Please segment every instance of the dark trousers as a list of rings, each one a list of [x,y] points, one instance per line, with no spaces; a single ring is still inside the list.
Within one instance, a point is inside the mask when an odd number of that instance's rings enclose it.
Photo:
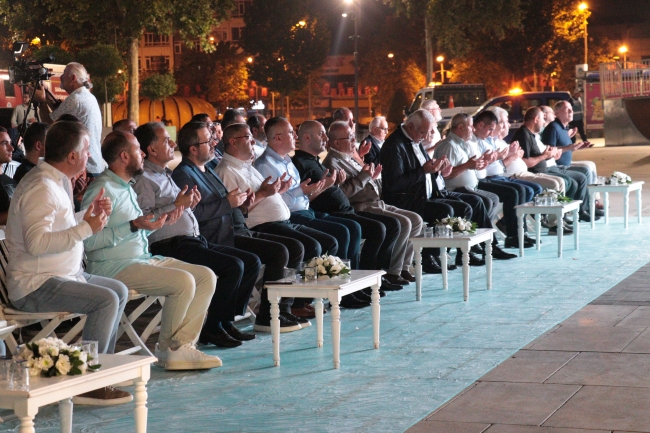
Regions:
[[[577,171],[567,169],[559,166],[555,166],[546,169],[546,174],[562,177],[565,181],[566,196],[575,200],[583,200],[579,211],[584,212],[589,212],[589,204],[587,198],[588,191],[587,188],[588,181],[587,180],[587,176]]]
[[[493,179],[484,179],[479,181],[479,189],[491,192],[497,195],[503,204],[504,221],[506,228],[506,235],[512,237],[516,236],[518,230],[515,206],[526,203],[525,197],[526,195],[525,186],[511,182]]]
[[[508,184],[515,184],[523,186],[523,190],[520,190],[520,195],[523,191],[524,195],[524,203],[533,201],[535,195],[539,194],[544,190],[539,184],[524,180],[511,178],[504,176],[492,176],[485,179],[487,181],[492,181],[492,180],[504,182]]]
[[[357,222],[361,227],[361,235],[365,240],[364,246],[360,256],[359,269],[370,270],[381,269],[383,262],[388,263],[401,226],[398,220],[391,216],[375,214],[367,212],[360,212],[356,213],[346,213],[334,214],[336,216]],[[388,228],[384,222],[389,226]]]
[[[323,251],[327,251],[332,255],[336,255],[338,251],[338,243],[335,237],[323,232],[308,227],[300,224],[293,224],[289,220],[285,221],[270,222],[257,225],[253,229],[254,231],[288,237],[298,240],[304,246],[304,256],[307,260],[321,255]]]
[[[290,221],[295,224],[300,224],[308,227],[331,235],[335,237],[338,243],[338,253],[339,257],[351,260],[351,265],[353,269],[358,269],[361,233],[361,228],[357,222],[333,216],[326,213],[316,212],[310,209],[291,213]],[[323,252],[330,254],[329,250],[323,249]]]
[[[266,265],[263,280],[266,281],[272,281],[280,279],[284,277],[284,267],[297,268],[298,264],[304,259],[304,247],[298,240],[287,237],[274,235],[252,231],[250,236],[235,236],[235,246],[258,256],[262,264]],[[270,304],[266,290],[265,288],[261,294],[261,300],[258,315],[260,318],[265,320],[270,319]],[[282,298],[280,302],[280,310],[283,312],[290,312],[291,305],[293,304],[293,298]]]
[[[261,267],[261,262],[255,254],[232,247],[210,243],[202,236],[195,237],[189,236],[176,236],[176,237],[156,242],[150,245],[151,254],[170,257],[193,264],[205,266],[211,269],[218,277],[215,293],[209,306],[205,326],[210,332],[215,332],[220,323],[232,321],[235,316],[244,312],[249,300]]]

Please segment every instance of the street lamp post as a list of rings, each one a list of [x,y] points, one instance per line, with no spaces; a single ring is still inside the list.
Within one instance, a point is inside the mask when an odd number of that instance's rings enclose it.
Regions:
[[[444,84],[445,79],[444,74],[444,58],[443,56],[439,56],[435,59],[440,63],[441,83]]]
[[[583,2],[578,7],[578,9],[584,13],[584,64],[588,64],[588,31],[587,27],[588,23],[587,19],[588,13],[588,7],[587,3]]]
[[[359,8],[358,0],[345,0],[345,3],[354,5],[353,19],[354,21],[354,34],[352,37],[354,40],[354,68],[355,72],[354,91],[354,105],[355,103],[354,113],[355,121],[359,123],[359,76],[358,65],[359,61],[358,44],[359,35],[358,32]]]
[[[628,48],[624,45],[620,47],[619,46],[618,52],[623,55],[623,69],[626,69],[627,56]]]

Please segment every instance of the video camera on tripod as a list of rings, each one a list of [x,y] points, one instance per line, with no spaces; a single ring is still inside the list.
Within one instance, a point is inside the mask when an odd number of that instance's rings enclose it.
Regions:
[[[60,105],[60,100],[56,99],[46,86],[43,85],[42,81],[49,80],[54,74],[49,69],[44,66],[44,63],[52,63],[55,57],[51,55],[41,61],[37,60],[29,61],[20,57],[29,46],[29,42],[19,41],[13,44],[12,48],[14,59],[14,63],[9,69],[9,79],[10,83],[19,85],[23,94],[27,93],[30,89],[28,107],[21,125],[18,126],[19,133],[21,138],[23,137],[27,126],[27,119],[30,112],[33,108],[36,120],[40,122],[40,118],[38,110],[38,102],[34,101],[34,94],[36,90],[42,88],[45,92],[46,98],[50,98],[54,101],[56,106]]]

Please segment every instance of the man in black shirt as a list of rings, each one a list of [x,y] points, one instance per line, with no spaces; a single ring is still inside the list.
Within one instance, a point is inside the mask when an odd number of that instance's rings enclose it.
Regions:
[[[44,157],[45,153],[45,149],[44,145],[46,132],[49,126],[47,123],[39,122],[34,122],[27,129],[24,136],[23,141],[25,149],[25,156],[16,171],[13,177],[16,183],[19,183],[22,178],[33,168],[37,165],[39,158]]]
[[[362,227],[362,236],[365,240],[360,259],[360,269],[377,269],[388,268],[393,249],[401,228],[398,220],[394,217],[366,212],[360,212],[356,213],[349,200],[337,183],[322,192],[310,202],[310,207],[317,212],[322,212],[356,221]],[[320,181],[329,171],[321,162],[318,155],[322,152],[326,138],[322,137],[316,133],[312,123],[304,121],[299,130],[300,150],[296,150],[292,161],[300,173],[301,182],[311,178],[311,183]],[[340,170],[336,175],[338,183],[344,182],[345,176]]]

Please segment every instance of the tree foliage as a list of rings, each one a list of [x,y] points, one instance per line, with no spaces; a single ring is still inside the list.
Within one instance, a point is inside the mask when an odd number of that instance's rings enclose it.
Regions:
[[[166,74],[152,74],[142,81],[141,92],[142,95],[152,100],[162,100],[176,93],[176,88],[177,88],[174,77],[170,72]]]
[[[323,17],[317,12],[317,8],[309,7],[315,0],[266,0],[254,2],[245,18],[246,25],[241,43],[245,51],[254,56],[254,61],[250,67],[250,77],[261,85],[285,94],[304,88],[311,72],[319,68],[324,64],[330,46],[330,34]]]
[[[36,60],[40,61],[47,58],[52,55],[54,57],[54,61],[50,63],[65,65],[73,61],[74,55],[70,52],[58,45],[52,44],[43,45],[32,53],[32,57]]]
[[[247,101],[248,73],[245,54],[241,53],[238,47],[230,42],[221,42],[215,45],[215,50],[209,53],[198,50],[185,50],[182,55],[181,65],[176,74],[178,85],[187,87],[190,94],[201,97],[205,97],[208,101],[219,106],[223,112],[228,107]]]

